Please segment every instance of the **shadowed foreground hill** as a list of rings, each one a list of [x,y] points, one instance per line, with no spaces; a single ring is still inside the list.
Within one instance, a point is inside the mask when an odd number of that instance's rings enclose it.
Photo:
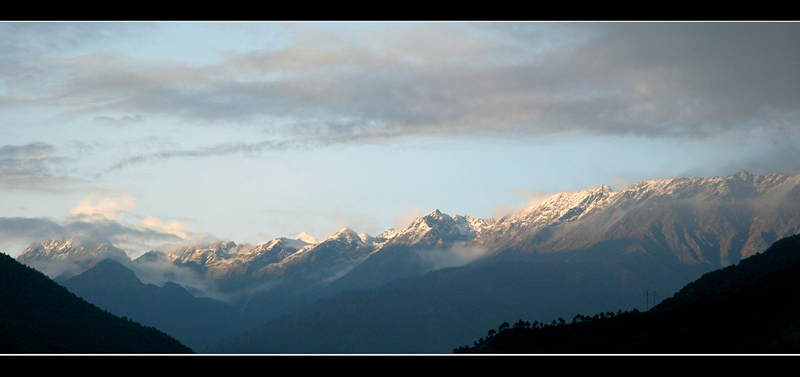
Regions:
[[[168,354],[191,353],[190,349],[162,332],[113,315],[94,306],[79,298],[41,273],[16,261],[8,255],[0,253],[0,354]]]
[[[777,241],[766,251],[743,260],[739,264],[706,274],[648,312],[637,311],[591,318],[579,315],[572,324],[538,326],[519,321],[511,327],[506,322],[496,330],[489,330],[487,338],[476,341],[472,347],[459,347],[455,353],[555,353],[636,354],[646,353],[669,354],[755,354],[800,353],[800,244],[800,234]]]

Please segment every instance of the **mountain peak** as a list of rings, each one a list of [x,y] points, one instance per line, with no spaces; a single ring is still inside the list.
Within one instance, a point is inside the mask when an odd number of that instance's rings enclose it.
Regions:
[[[127,254],[123,251],[109,244],[72,237],[74,238],[61,238],[45,240],[33,243],[21,254],[16,259],[21,261],[43,259],[63,259],[78,256],[85,256],[96,257],[105,256],[120,260],[124,260],[128,259]]]
[[[361,233],[357,235],[359,236],[359,238],[363,241],[361,242],[368,243],[373,242],[375,238],[366,233]]]
[[[319,240],[305,232],[303,232],[294,237],[294,240],[297,240],[305,242],[309,244],[316,244],[320,242]]]
[[[755,174],[749,172],[749,171],[742,169],[740,169],[740,170],[730,176],[731,177],[738,178],[749,179],[755,176]]]
[[[339,231],[335,234],[329,237],[328,239],[333,239],[343,241],[350,243],[357,241],[355,240],[361,241],[361,237],[353,230],[347,227],[345,227]]]
[[[356,234],[355,231],[348,227],[344,227],[336,233],[336,235],[341,234],[347,234],[351,233]]]
[[[605,193],[608,192],[612,192],[614,191],[610,186],[606,185],[601,185],[592,190],[594,192],[601,192]]]
[[[60,238],[53,240],[46,240],[33,243],[15,258],[20,262],[34,267],[51,277],[63,276],[68,277],[81,272],[103,259],[112,259],[122,263],[127,263],[131,261],[127,254],[122,250],[117,248],[112,245],[87,239],[74,238]],[[51,263],[58,260],[60,263]]]

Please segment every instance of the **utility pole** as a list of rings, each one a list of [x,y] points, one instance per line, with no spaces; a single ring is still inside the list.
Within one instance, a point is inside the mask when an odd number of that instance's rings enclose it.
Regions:
[[[646,290],[646,311],[649,311],[649,298],[651,295],[648,290],[647,292]],[[655,307],[656,297],[656,293],[655,291],[652,293],[654,305]]]

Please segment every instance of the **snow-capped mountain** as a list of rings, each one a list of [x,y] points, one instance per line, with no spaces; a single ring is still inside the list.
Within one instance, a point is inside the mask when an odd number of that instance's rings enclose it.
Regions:
[[[404,230],[394,227],[391,228],[386,230],[377,235],[376,238],[381,239],[385,241],[387,241],[393,238],[403,231]]]
[[[36,242],[27,247],[16,259],[20,262],[35,268],[53,278],[58,277],[66,278],[77,274],[91,267],[101,260],[112,259],[124,264],[130,263],[130,259],[124,251],[109,244],[96,242],[80,237],[61,238]]]
[[[194,271],[200,278],[220,282],[216,286],[231,290],[272,282],[300,279],[305,283],[333,281],[351,272],[356,272],[352,278],[370,275],[371,286],[393,278],[417,274],[436,268],[495,258],[528,258],[534,255],[553,255],[562,251],[605,250],[613,246],[613,250],[663,255],[659,258],[676,258],[683,263],[725,266],[761,250],[778,238],[798,233],[800,228],[800,175],[777,174],[761,175],[740,171],[729,176],[706,178],[681,178],[645,181],[617,191],[605,186],[574,192],[557,193],[537,204],[499,219],[483,219],[460,215],[447,215],[437,209],[417,219],[404,229],[391,228],[374,237],[345,228],[324,240],[317,240],[304,232],[293,238],[279,237],[257,245],[239,244],[229,241],[189,246],[169,252],[151,252],[139,258],[137,262],[161,260]],[[89,265],[86,260],[99,259],[109,255],[116,259],[126,259],[124,252],[110,245],[82,243],[77,240],[57,240],[32,244],[17,260],[36,266],[57,261],[84,261],[73,265],[71,274]],[[350,287],[360,285],[351,281]]]
[[[430,301],[423,305],[439,323],[449,323],[466,311],[474,311],[475,317],[507,305],[527,313],[534,310],[581,312],[589,305],[633,305],[642,291],[656,289],[664,298],[704,273],[739,262],[743,258],[764,250],[779,238],[800,233],[800,175],[781,174],[759,175],[743,171],[723,177],[701,178],[695,177],[644,181],[618,191],[604,185],[580,191],[557,193],[534,205],[498,219],[444,214],[438,209],[418,218],[405,228],[390,228],[375,237],[346,228],[321,241],[303,233],[292,238],[280,237],[254,245],[225,241],[189,246],[169,251],[151,251],[131,262],[125,252],[109,244],[79,238],[42,241],[32,244],[16,259],[52,276],[76,276],[105,258],[117,259],[147,283],[160,282],[167,291],[179,284],[195,295],[222,299],[233,307],[223,319],[251,327],[301,308],[321,298],[353,297],[342,292],[370,292],[363,289],[396,293],[395,287],[408,284]],[[471,302],[463,294],[466,286],[487,301]],[[347,310],[350,317],[354,306],[326,306],[322,312]],[[360,311],[378,310],[377,316],[389,316],[369,304],[358,307]],[[506,297],[508,283],[524,294]],[[186,318],[171,318],[171,325],[182,327]],[[438,326],[425,336],[435,337]],[[376,342],[392,342],[387,339],[371,339]],[[413,327],[418,322],[400,321]]]
[[[121,249],[101,243],[95,243],[75,238],[59,238],[54,240],[47,240],[34,243],[29,246],[16,260],[23,262],[29,262],[41,260],[60,260],[91,259],[101,257],[124,260],[128,256]]]
[[[459,215],[451,216],[447,216],[436,209],[430,213],[413,221],[406,229],[399,232],[387,243],[390,245],[402,244],[409,245],[422,245],[430,247],[439,247],[456,242],[467,242],[472,241],[480,229],[480,225],[485,225],[485,223],[480,223],[474,219]]]
[[[17,259],[53,277],[78,275],[106,257],[119,260],[142,280],[151,283],[175,282],[194,294],[221,299],[235,307],[236,321],[254,326],[325,297],[350,290],[377,288],[393,281],[402,284],[429,277],[453,276],[462,271],[471,278],[436,280],[437,292],[448,292],[458,297],[464,286],[477,284],[493,292],[504,291],[491,272],[509,260],[526,272],[508,277],[523,280],[533,273],[538,280],[532,285],[514,279],[528,290],[535,305],[552,305],[535,300],[545,294],[538,289],[553,289],[552,284],[562,284],[579,291],[591,283],[590,291],[616,298],[655,287],[665,296],[704,273],[734,263],[764,249],[777,239],[800,233],[800,175],[777,174],[759,175],[741,171],[725,177],[683,178],[645,181],[617,191],[605,185],[580,191],[557,193],[536,204],[498,219],[443,214],[438,209],[420,217],[404,228],[390,228],[375,237],[346,228],[321,241],[303,233],[292,238],[280,237],[254,245],[227,241],[189,246],[169,251],[151,251],[131,262],[125,252],[109,244],[78,238],[42,241],[32,244]],[[631,302],[597,299],[596,305]],[[434,270],[460,266],[468,268],[441,270],[444,274],[426,274]],[[530,270],[525,268],[540,262],[544,264]],[[552,271],[559,271],[559,277],[547,276]],[[467,303],[470,308],[483,306]],[[525,300],[515,296],[513,302]]]
[[[324,240],[289,257],[287,262],[297,263],[297,260],[306,260],[313,259],[315,262],[318,257],[323,258],[335,258],[341,256],[362,246],[366,243],[353,229],[345,228]]]
[[[316,244],[320,242],[319,240],[305,232],[302,232],[294,238],[294,240],[303,242],[306,244]]]
[[[641,243],[647,242],[673,251],[687,262],[732,264],[743,258],[763,249],[776,239],[795,234],[800,230],[800,175],[781,174],[756,175],[743,170],[729,176],[708,178],[682,178],[645,181],[615,192],[606,186],[577,192],[556,194],[539,204],[500,219],[483,236],[483,245],[498,252],[509,250],[516,252],[550,252],[586,249],[603,242],[624,239],[629,241],[629,251],[646,249]]]
[[[209,244],[188,246],[174,251],[168,254],[170,260],[178,264],[186,264],[190,263],[207,268],[213,268],[220,265],[225,265],[231,260],[234,255],[238,255],[243,248],[232,241],[226,241]]]
[[[258,268],[271,263],[277,263],[304,248],[320,242],[304,232],[294,238],[278,237],[266,242],[255,245],[245,244],[237,244],[232,241],[221,241],[209,244],[193,245],[176,249],[166,253],[162,253],[162,257],[178,265],[193,265],[199,267],[203,271],[229,270],[235,266],[245,266],[249,269]]]

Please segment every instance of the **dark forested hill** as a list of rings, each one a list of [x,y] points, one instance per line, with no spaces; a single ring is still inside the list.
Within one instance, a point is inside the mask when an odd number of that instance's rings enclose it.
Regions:
[[[161,331],[141,325],[128,319],[115,316],[79,298],[41,273],[16,261],[8,255],[0,253],[0,354],[168,354],[191,353],[190,349]]]
[[[740,264],[706,274],[648,312],[611,313],[595,316],[576,315],[574,323],[535,325],[520,321],[511,327],[507,322],[487,332],[487,339],[480,338],[471,345],[455,349],[459,353],[615,353],[635,354],[646,353],[669,354],[727,354],[800,353],[800,244],[800,234],[777,241],[765,252],[743,260]]]

